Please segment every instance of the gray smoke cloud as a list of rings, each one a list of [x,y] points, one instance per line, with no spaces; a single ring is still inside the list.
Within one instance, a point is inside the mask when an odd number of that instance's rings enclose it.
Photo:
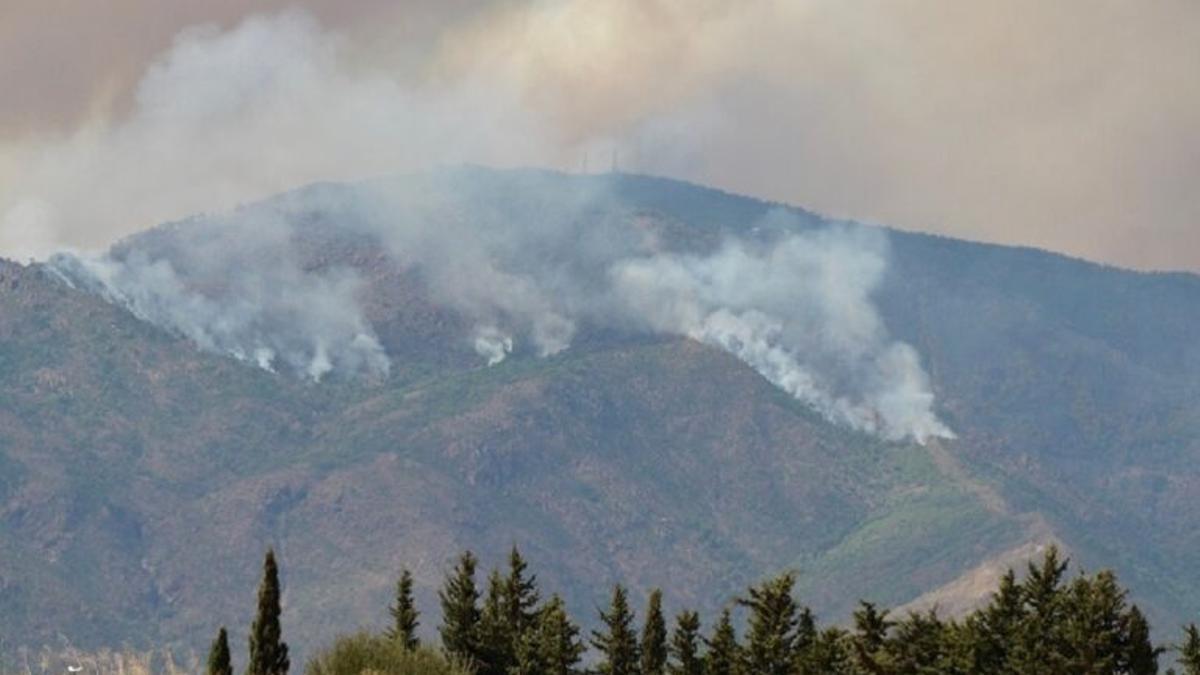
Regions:
[[[235,204],[321,178],[354,179],[424,166],[431,155],[447,162],[501,158],[539,164],[555,163],[542,120],[488,82],[456,80],[454,87],[407,88],[381,72],[350,68],[343,60],[337,39],[304,13],[252,18],[225,33],[212,27],[191,29],[149,70],[138,89],[135,110],[119,127],[73,138],[30,155],[18,182],[8,184],[0,242],[34,254],[56,241],[83,241],[94,223],[99,242],[135,227],[205,210],[228,214],[173,225],[117,245],[107,253],[59,254],[48,263],[64,277],[127,307],[138,316],[187,337],[202,349],[317,380],[332,375],[386,377],[393,364],[360,302],[364,281],[348,266],[312,264],[296,246],[298,226],[316,214],[343,230],[371,238],[397,268],[417,270],[431,299],[467,319],[461,343],[493,367],[517,352],[545,358],[567,351],[585,328],[686,337],[731,352],[777,386],[837,423],[892,439],[951,435],[934,414],[931,387],[913,348],[890,338],[870,298],[887,267],[887,239],[881,231],[847,225],[807,232],[782,211],[763,223],[730,223],[743,234],[701,246],[670,245],[659,224],[605,208],[613,199],[602,179],[566,181],[552,174],[522,173],[514,191],[498,190],[472,171],[418,171],[402,179],[380,179],[345,189],[309,190],[236,210]]]

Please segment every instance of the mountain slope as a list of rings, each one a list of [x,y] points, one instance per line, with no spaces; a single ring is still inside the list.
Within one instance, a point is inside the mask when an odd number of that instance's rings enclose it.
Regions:
[[[802,594],[826,616],[841,617],[859,596],[903,604],[1029,542],[1061,541],[1090,567],[1113,565],[1160,620],[1177,621],[1195,607],[1199,550],[1190,510],[1199,486],[1200,280],[1193,276],[1136,274],[1030,251],[891,232],[889,266],[875,300],[891,334],[915,347],[931,377],[940,412],[958,438],[929,444],[890,443],[833,425],[726,352],[687,339],[584,322],[570,348],[544,358],[519,348],[498,366],[485,367],[470,346],[470,318],[432,297],[428,283],[351,225],[358,211],[311,207],[304,194],[356,194],[353,186],[314,186],[254,208],[283,208],[302,270],[352,269],[363,282],[355,294],[392,364],[387,376],[306,380],[207,353],[42,267],[0,263],[0,597],[11,644],[53,642],[61,632],[80,645],[172,643],[199,647],[218,623],[246,624],[259,556],[268,542],[281,547],[287,590],[285,628],[305,651],[340,628],[381,624],[394,573],[402,563],[415,569],[423,608],[435,609],[432,591],[453,554],[469,546],[494,563],[514,541],[522,545],[548,587],[563,590],[577,616],[590,617],[612,580],[665,587],[670,605],[713,609],[757,577],[788,566],[799,567]],[[590,228],[632,221],[668,249],[715,250],[723,238],[760,228],[776,206],[662,179],[469,170],[458,173],[433,210],[408,215],[442,223],[469,218],[501,231],[509,223],[573,219]],[[161,256],[211,226],[203,217],[133,237],[115,250]],[[418,196],[432,189],[425,177],[407,177],[388,189]],[[793,210],[790,228],[822,228],[815,215]],[[602,198],[555,209],[599,184]]]

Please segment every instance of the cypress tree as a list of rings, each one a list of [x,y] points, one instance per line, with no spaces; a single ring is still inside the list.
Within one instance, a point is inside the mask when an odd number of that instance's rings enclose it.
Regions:
[[[226,629],[222,626],[211,646],[207,662],[207,675],[229,675],[233,673]]]
[[[662,601],[662,591],[658,589],[653,589],[650,594],[640,643],[641,659],[641,675],[663,675],[665,671],[667,658],[667,631],[661,605]]]
[[[439,630],[444,651],[449,655],[459,659],[473,667],[480,666],[479,639],[480,612],[478,606],[479,595],[475,582],[477,560],[471,552],[467,550],[459,559],[454,569],[447,577],[442,589],[438,593],[443,615]]]
[[[397,585],[394,604],[389,610],[393,620],[393,625],[387,632],[387,636],[403,645],[406,649],[413,650],[418,647],[419,641],[416,635],[419,614],[413,599],[413,580],[410,571],[405,568],[401,572]]]
[[[750,611],[745,658],[749,671],[758,675],[790,675],[796,656],[794,651],[798,607],[792,596],[795,578],[793,574],[789,572],[749,589],[747,597],[738,600],[739,604],[747,607]]]
[[[639,654],[638,641],[633,626],[634,616],[628,605],[627,593],[621,585],[617,583],[614,587],[612,599],[608,610],[599,612],[603,626],[602,631],[593,631],[592,644],[600,652],[601,658],[598,668],[603,675],[638,675],[639,667]]]
[[[1200,631],[1194,623],[1184,627],[1184,641],[1178,648],[1180,653],[1179,664],[1183,669],[1183,675],[1200,675]]]
[[[723,611],[711,637],[707,642],[708,649],[705,658],[705,675],[740,675],[743,671],[741,667],[741,649],[737,641],[736,633],[732,624],[730,611],[727,607]]]
[[[683,611],[677,616],[669,650],[672,660],[667,669],[670,675],[703,675],[703,661],[699,653],[699,636],[700,622],[699,615],[692,611]]]
[[[290,665],[287,644],[282,641],[280,621],[281,609],[281,592],[275,555],[273,549],[269,549],[264,560],[263,576],[258,592],[257,614],[252,626],[249,638],[249,662],[247,668],[247,675],[286,675]]]

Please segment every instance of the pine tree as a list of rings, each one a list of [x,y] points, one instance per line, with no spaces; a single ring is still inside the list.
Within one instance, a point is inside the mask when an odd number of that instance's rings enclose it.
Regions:
[[[503,599],[505,582],[496,569],[489,574],[487,592],[480,615],[478,635],[479,639],[479,675],[504,675],[514,663],[516,642],[508,621]]]
[[[1063,671],[1062,658],[1065,652],[1062,631],[1064,625],[1063,616],[1066,605],[1061,583],[1069,562],[1060,559],[1057,547],[1051,545],[1039,565],[1030,564],[1028,575],[1021,587],[1022,596],[1026,609],[1026,613],[1010,647],[1007,662],[1009,670],[1029,675],[1057,675]]]
[[[1153,645],[1150,634],[1150,627],[1145,617],[1137,606],[1133,605],[1127,614],[1124,621],[1124,654],[1121,662],[1122,672],[1132,675],[1153,675],[1158,672],[1158,658],[1164,650]]]
[[[858,675],[853,666],[853,659],[848,648],[849,638],[842,629],[834,627],[819,632],[810,647],[799,655],[796,672],[800,675]]]
[[[1179,664],[1183,669],[1183,675],[1200,675],[1200,630],[1194,623],[1184,627],[1184,641],[1178,648],[1180,653]]]
[[[653,589],[650,594],[640,643],[641,659],[641,675],[663,675],[665,671],[667,658],[667,631],[661,605],[662,599],[662,593],[660,589]]]
[[[670,675],[703,675],[703,660],[699,653],[699,638],[700,622],[699,615],[692,611],[684,611],[677,616],[669,650],[672,660],[667,669]]]
[[[895,635],[885,643],[886,661],[891,671],[899,674],[920,673],[941,673],[952,672],[946,665],[950,662],[945,623],[937,616],[935,609],[924,613],[913,612],[894,626]]]
[[[750,672],[763,675],[789,675],[794,665],[795,630],[798,624],[798,607],[792,595],[795,579],[794,575],[788,572],[749,589],[747,597],[737,601],[750,610],[745,659]]]
[[[536,631],[532,632],[536,635],[539,675],[570,675],[575,669],[586,649],[579,637],[579,628],[573,624],[567,614],[562,599],[555,594],[542,608],[538,614]]]
[[[617,584],[614,588],[611,602],[608,611],[600,611],[600,618],[604,626],[603,631],[593,631],[592,644],[600,652],[601,658],[598,668],[603,675],[639,675],[639,654],[638,641],[633,626],[634,617],[629,607],[627,593],[621,585]]]
[[[861,601],[858,609],[853,612],[855,631],[851,639],[855,664],[861,670],[869,673],[882,672],[888,657],[884,651],[888,632],[893,624],[887,619],[888,611],[878,609],[873,603]]]
[[[413,580],[410,571],[405,568],[401,572],[396,589],[395,603],[389,610],[393,620],[393,625],[387,632],[387,636],[403,645],[406,649],[413,650],[418,647],[419,641],[416,635],[416,631],[419,624],[419,612],[416,608],[413,597]]]
[[[519,640],[534,626],[538,618],[539,593],[537,587],[536,575],[526,576],[528,566],[515,544],[510,551],[509,562],[509,571],[502,588],[502,606],[506,616],[509,630],[515,640]]]
[[[743,671],[741,666],[742,654],[732,622],[730,610],[726,607],[723,611],[711,637],[707,642],[708,649],[705,658],[705,675],[740,675]]]
[[[477,561],[472,552],[468,551],[461,556],[454,569],[447,577],[443,587],[438,593],[443,617],[439,630],[444,651],[448,654],[476,668],[480,663],[479,632],[480,612],[478,606],[479,595],[475,581]]]
[[[208,657],[207,666],[207,675],[232,675],[233,672],[226,628],[222,626],[219,630],[218,634],[211,646]]]
[[[286,675],[290,665],[287,643],[282,642],[280,621],[281,609],[281,592],[275,555],[273,549],[269,549],[265,557],[262,580],[258,592],[258,604],[256,617],[252,625],[249,641],[249,662],[247,668],[247,675]]]
[[[1014,571],[1010,569],[1001,578],[999,587],[988,605],[982,610],[973,614],[965,621],[964,636],[965,667],[972,672],[1001,673],[1009,658],[1009,654],[1026,614],[1021,586],[1017,584]]]

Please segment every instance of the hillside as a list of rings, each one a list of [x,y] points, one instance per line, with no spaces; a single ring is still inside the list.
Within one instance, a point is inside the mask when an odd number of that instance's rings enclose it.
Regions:
[[[316,185],[223,217],[202,217],[148,231],[114,247],[116,261],[169,260],[183,286],[210,299],[255,285],[180,251],[229,252],[238,265],[275,268],[274,281],[305,285],[314,273],[354,272],[346,287],[362,309],[363,325],[343,336],[336,301],[315,316],[297,303],[255,314],[225,332],[164,329],[107,300],[64,266],[0,264],[0,602],[8,645],[54,643],[64,634],[79,646],[164,643],[200,647],[218,623],[246,625],[257,562],[267,542],[281,548],[286,586],[285,629],[299,645],[313,645],[351,624],[379,625],[396,569],[413,567],[424,607],[454,554],[469,546],[492,564],[517,541],[551,588],[565,589],[574,614],[590,617],[613,579],[666,589],[668,606],[713,610],[754,579],[794,565],[805,600],[827,617],[840,617],[859,596],[897,605],[945,587],[1034,543],[1059,540],[1088,567],[1113,566],[1159,622],[1177,622],[1200,607],[1200,547],[1190,511],[1200,491],[1200,278],[1137,274],[1041,253],[890,231],[884,277],[871,296],[890,335],[917,350],[936,397],[935,411],[957,437],[919,443],[848,428],[784,392],[728,349],[603,314],[594,295],[561,293],[579,318],[569,348],[545,350],[544,311],[535,301],[505,305],[495,318],[518,326],[508,357],[489,368],[471,339],[481,297],[445,287],[411,261],[470,254],[472,241],[532,227],[537,250],[505,251],[517,262],[533,255],[587,279],[592,264],[563,251],[617,246],[608,233],[635,233],[656,250],[711,254],[730,236],[774,238],[826,227],[814,214],[775,206],[665,179],[469,170],[354,186]],[[281,366],[296,346],[286,340],[272,342],[275,373],[213,352],[299,320],[331,349],[331,374],[304,378]],[[423,234],[394,249],[357,223],[380,190],[407,207],[389,216],[436,231],[472,224],[448,254]],[[253,234],[264,213],[285,221],[284,238]],[[339,279],[328,275],[312,287],[337,301]],[[388,367],[376,366],[360,335],[376,340]],[[248,235],[249,245],[205,249],[223,237]],[[294,259],[261,257],[285,240]],[[566,240],[539,234],[559,226],[574,228]],[[176,316],[142,303],[144,318]],[[532,303],[538,308],[528,329],[518,322]],[[203,316],[209,305],[192,303],[185,317]]]

